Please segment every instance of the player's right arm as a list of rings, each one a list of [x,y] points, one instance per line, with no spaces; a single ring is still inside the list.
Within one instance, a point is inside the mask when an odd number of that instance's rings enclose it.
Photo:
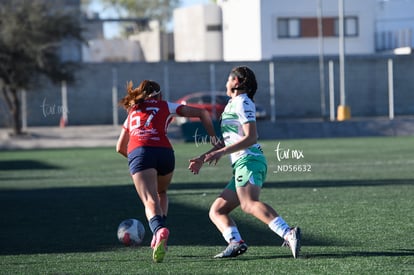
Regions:
[[[203,165],[205,161],[206,155],[207,155],[212,152],[220,149],[224,147],[225,146],[223,141],[219,141],[218,143],[217,141],[213,148],[199,156],[193,158],[189,160],[190,163],[188,169],[194,174],[198,174]]]
[[[122,130],[118,139],[116,147],[116,151],[122,155],[126,157],[128,156],[127,151],[128,144],[129,140],[129,135],[128,131],[124,128],[122,128]]]

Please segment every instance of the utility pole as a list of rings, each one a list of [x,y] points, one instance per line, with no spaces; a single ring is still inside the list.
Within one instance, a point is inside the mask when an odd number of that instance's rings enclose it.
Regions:
[[[339,36],[339,64],[340,98],[340,104],[338,107],[338,120],[341,121],[346,120],[350,118],[350,110],[348,106],[346,106],[345,87],[345,36],[344,29],[345,31],[344,24],[344,0],[338,0],[338,6],[339,22],[338,26],[339,28],[338,32]]]
[[[323,119],[325,118],[326,114],[325,91],[325,87],[324,66],[324,55],[323,40],[323,36],[322,5],[322,0],[318,0],[317,11],[318,35],[319,47],[319,67],[320,85],[320,89],[321,111],[321,115]]]

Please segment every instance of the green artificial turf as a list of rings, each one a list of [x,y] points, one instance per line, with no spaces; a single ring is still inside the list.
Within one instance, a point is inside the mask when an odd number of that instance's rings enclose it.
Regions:
[[[414,239],[411,235],[414,228],[413,208],[414,204],[414,137],[372,138],[285,140],[265,141],[261,143],[268,160],[268,176],[260,198],[272,206],[292,226],[300,226],[303,232],[302,253],[300,259],[293,259],[289,250],[280,246],[282,242],[267,226],[237,209],[233,214],[243,238],[250,247],[241,257],[221,260],[211,258],[225,247],[225,242],[208,217],[209,206],[225,185],[232,174],[228,157],[221,160],[217,166],[204,166],[199,175],[192,175],[187,169],[189,158],[209,149],[207,144],[175,143],[176,171],[169,191],[170,201],[168,224],[171,232],[168,252],[163,263],[157,264],[152,262],[149,244],[152,237],[145,219],[144,210],[129,177],[126,160],[115,152],[113,148],[83,148],[40,150],[0,151],[0,274],[260,274],[414,274]],[[138,247],[123,247],[116,238],[116,230],[119,223],[125,218],[136,218],[144,222],[147,230],[143,245]]]

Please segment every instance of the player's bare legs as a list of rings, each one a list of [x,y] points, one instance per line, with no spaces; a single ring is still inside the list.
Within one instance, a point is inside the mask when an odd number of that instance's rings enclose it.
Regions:
[[[268,224],[274,219],[278,216],[277,212],[270,206],[260,201],[259,200],[260,193],[261,189],[259,186],[251,184],[252,183],[248,183],[242,187],[237,187],[237,193],[240,203],[241,209],[246,213],[252,215],[263,222],[263,223]]]
[[[210,208],[209,215],[211,221],[215,224],[219,231],[223,233],[225,229],[231,226],[236,226],[235,222],[232,220],[228,214],[234,209],[239,206],[239,201],[237,195],[234,191],[225,188],[221,194],[213,203]]]
[[[209,214],[210,218],[222,234],[224,238],[228,243],[228,245],[225,250],[215,256],[214,258],[220,258],[235,257],[240,255],[247,251],[247,246],[241,238],[236,225],[234,221],[230,218],[229,213],[234,209],[239,206],[239,201],[237,195],[233,190],[225,189],[217,199],[213,203],[210,209]]]
[[[250,214],[267,224],[279,215],[276,211],[268,205],[260,201],[259,202],[260,188],[260,187],[249,183],[242,187],[237,187],[237,193],[226,188],[222,193],[213,203],[210,209],[209,216],[221,233],[226,227],[235,226],[235,222],[227,215],[240,204],[241,208],[245,213]]]
[[[168,208],[169,202],[168,198],[167,191],[172,179],[173,175],[173,173],[169,173],[169,174],[162,176],[158,176],[158,195],[160,203],[160,206],[162,210],[164,216],[168,216]]]
[[[163,217],[165,224],[168,213],[168,211],[169,201],[167,191],[169,186],[172,179],[173,173],[169,173],[169,174],[162,176],[158,176],[158,196],[162,213],[162,219]],[[156,245],[157,239],[155,233],[154,235],[151,242],[151,246],[153,249]]]
[[[169,235],[169,230],[166,228],[162,228],[154,234],[151,244],[151,246],[154,250],[153,251],[153,260],[156,262],[162,262],[164,257],[167,250],[167,242]],[[169,204],[167,192],[169,186],[172,179],[173,174],[172,172],[168,174],[163,176],[158,176],[157,179],[158,186],[157,187],[157,191],[161,209],[162,211],[162,217],[165,226],[166,219],[168,212],[168,204]]]
[[[164,210],[167,211],[168,207],[168,199],[165,191],[169,184],[168,179],[171,179],[172,174],[166,177],[162,177],[161,182],[158,182],[157,170],[151,168],[138,172],[132,176],[138,194],[144,205],[146,216],[149,222],[149,225],[154,235],[151,245],[153,249],[153,260],[156,262],[162,262],[166,252],[167,242],[169,235],[169,230],[165,227],[163,215],[164,215]],[[163,206],[161,206],[159,192],[160,189],[161,191],[162,202]]]
[[[241,187],[237,187],[237,192],[240,202],[241,209],[246,213],[252,215],[266,224],[276,233],[285,240],[284,244],[290,248],[294,258],[295,258],[299,255],[300,247],[300,241],[301,237],[300,228],[290,228],[287,224],[277,213],[272,207],[265,203],[259,201],[259,199],[261,188],[249,182],[245,186]]]
[[[285,221],[281,218],[273,208],[267,204],[259,201],[261,187],[248,183],[242,187],[237,187],[237,193],[226,188],[222,193],[213,203],[210,209],[209,215],[211,220],[216,226],[229,244],[227,248],[222,252],[216,255],[215,258],[221,258],[234,257],[244,253],[247,249],[247,246],[241,238],[240,234],[234,221],[230,218],[229,213],[234,209],[240,205],[242,211],[255,217],[267,225],[276,233],[281,237],[285,239],[285,244],[289,246],[295,259],[299,253],[300,247],[300,228],[289,228]]]
[[[156,181],[157,183],[157,171],[151,168],[135,173],[132,177],[137,192],[144,205],[147,219],[149,220],[156,215],[163,215],[163,212],[159,202],[157,186]]]

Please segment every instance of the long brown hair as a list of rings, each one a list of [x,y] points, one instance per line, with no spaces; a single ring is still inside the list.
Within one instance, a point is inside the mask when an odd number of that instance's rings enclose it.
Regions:
[[[127,93],[125,97],[120,100],[119,104],[125,108],[127,110],[133,105],[142,103],[145,100],[149,98],[154,97],[160,94],[160,86],[157,82],[149,80],[143,80],[138,87],[134,88],[132,83],[134,82],[130,81],[127,83],[126,91]]]

